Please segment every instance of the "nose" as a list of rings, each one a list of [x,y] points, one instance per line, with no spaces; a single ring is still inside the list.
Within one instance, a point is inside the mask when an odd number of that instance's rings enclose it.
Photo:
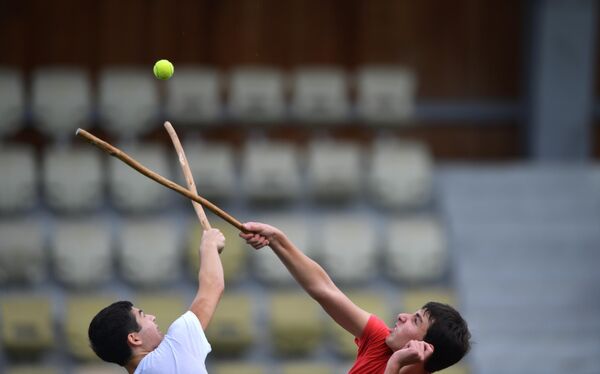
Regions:
[[[148,315],[149,318],[150,316],[151,321],[154,322],[155,322],[156,318],[154,315]]]
[[[399,321],[403,323],[405,323],[407,319],[407,315],[403,313],[402,313],[398,315],[398,321]]]

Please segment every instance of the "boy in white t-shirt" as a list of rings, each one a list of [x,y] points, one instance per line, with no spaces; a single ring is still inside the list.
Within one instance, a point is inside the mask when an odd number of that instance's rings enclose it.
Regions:
[[[199,285],[196,296],[189,309],[170,326],[164,337],[155,322],[155,317],[135,307],[128,301],[116,302],[100,311],[90,323],[88,334],[92,348],[99,357],[105,361],[116,363],[123,367],[131,374],[161,374],[168,373],[179,374],[206,373],[205,360],[211,349],[203,330],[208,326],[224,289],[224,278],[219,252],[225,246],[225,238],[217,228],[204,231],[199,250],[200,254]]]

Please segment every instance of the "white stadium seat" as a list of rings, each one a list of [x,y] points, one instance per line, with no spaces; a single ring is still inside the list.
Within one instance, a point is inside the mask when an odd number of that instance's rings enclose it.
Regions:
[[[178,278],[181,272],[180,267],[182,258],[178,232],[170,222],[160,219],[136,220],[130,219],[122,224],[119,238],[118,253],[121,275],[124,279],[138,287],[152,287],[161,286],[171,282]]]
[[[335,281],[355,284],[369,280],[377,271],[377,244],[375,230],[370,220],[362,215],[354,214],[336,214],[325,217],[321,226],[322,246],[318,252],[322,259],[322,264]]]
[[[186,142],[184,147],[187,159],[199,194],[204,197],[208,198],[221,199],[228,198],[233,195],[235,187],[235,162],[234,151],[232,147],[226,143],[202,142]],[[186,185],[182,172],[180,170],[178,181],[179,179],[183,185]],[[181,170],[177,159],[176,169]]]
[[[190,65],[188,66],[178,66],[176,73],[173,77],[166,82],[167,91],[166,106],[166,111],[168,118],[172,119],[177,125],[193,125],[201,123],[208,123],[216,121],[219,117],[221,106],[220,93],[221,95],[221,78],[218,72],[211,68]]]
[[[10,282],[31,284],[36,283],[44,279],[46,274],[44,240],[41,226],[38,222],[23,220],[17,221],[11,218],[10,222],[6,221],[0,222],[0,283],[5,283]]]
[[[45,151],[43,159],[43,179],[46,201],[52,208],[65,211],[78,211],[96,208],[100,205],[103,196],[104,178],[102,171],[101,153],[94,149],[88,148],[84,149],[78,148],[50,148]]]
[[[0,67],[0,136],[6,134],[11,133],[21,125],[24,119],[25,107],[25,92],[22,74],[18,70],[14,69]]]
[[[112,262],[111,235],[107,224],[100,221],[93,220],[77,221],[58,221],[52,238],[51,253],[55,276],[64,284],[70,287],[77,288],[92,287],[107,281],[113,277]]]
[[[274,225],[282,230],[300,250],[310,257],[314,256],[314,251],[309,240],[311,233],[307,221],[301,216],[289,214],[271,214],[261,217],[258,221]],[[294,280],[287,269],[281,262],[277,256],[270,250],[262,250],[252,254],[250,257],[253,262],[255,270],[254,272],[259,279],[267,283],[281,285],[294,283]]]
[[[374,142],[368,179],[370,194],[375,203],[383,207],[394,209],[401,209],[421,207],[429,202],[432,194],[433,176],[433,161],[427,148],[422,144],[417,142],[386,140]]]
[[[238,68],[230,72],[228,108],[233,119],[245,122],[267,122],[276,121],[282,119],[285,111],[284,90],[284,81],[281,72],[273,68],[253,66],[247,66]]]
[[[24,145],[3,145],[0,149],[0,211],[10,212],[21,211],[34,207],[37,202],[37,177],[35,159],[35,155],[32,147]]]
[[[242,159],[242,171],[241,175],[243,187],[246,193],[251,199],[265,201],[274,201],[289,200],[298,196],[300,192],[300,174],[297,153],[295,146],[289,143],[275,142],[249,141],[244,149]]]
[[[434,281],[439,279],[445,274],[448,257],[445,237],[439,222],[431,217],[418,217],[410,218],[400,218],[394,219],[389,223],[385,251],[386,272],[391,279],[412,283]]]
[[[362,154],[360,146],[355,143],[317,139],[309,145],[307,157],[307,175],[308,187],[311,194],[319,198],[324,198],[334,200],[341,200],[355,197],[360,191],[361,184],[362,158]]]
[[[104,126],[114,134],[122,136],[138,135],[150,129],[158,126],[157,117],[159,105],[158,94],[152,73],[143,69],[114,67],[105,69],[100,73],[99,82],[99,114]]]
[[[110,189],[112,200],[116,207],[123,210],[133,212],[138,212],[156,210],[166,206],[169,194],[169,190],[163,186],[141,174],[116,158],[109,158],[108,176]],[[118,147],[122,150],[150,169],[168,179],[170,179],[170,169],[164,148],[160,146],[147,143],[143,145],[123,145]]]
[[[416,90],[417,84],[415,72],[401,66],[371,65],[362,67],[357,73],[356,79],[357,93],[357,108],[359,117],[369,122],[399,122],[411,118],[414,113]]]
[[[32,75],[32,102],[31,108],[34,121],[43,132],[52,135],[67,134],[72,135],[78,127],[82,127],[90,121],[92,109],[92,95],[88,74],[82,68],[56,67],[48,67],[36,70]]]
[[[343,69],[329,66],[313,66],[297,69],[292,76],[292,91],[291,112],[294,117],[299,120],[309,122],[329,122],[342,121],[347,118],[349,110],[348,85],[346,74]]]

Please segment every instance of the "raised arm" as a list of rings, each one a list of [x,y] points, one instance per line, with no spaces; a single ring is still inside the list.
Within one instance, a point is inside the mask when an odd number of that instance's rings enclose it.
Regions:
[[[199,250],[200,256],[200,266],[198,276],[199,285],[197,293],[190,307],[190,309],[199,319],[203,329],[206,330],[211,320],[217,305],[224,290],[224,278],[223,269],[219,254],[219,251],[224,248],[225,243],[225,239],[222,233],[217,229],[210,229],[203,232],[202,238]]]
[[[240,233],[240,236],[256,249],[269,245],[295,279],[310,296],[317,301],[328,314],[341,326],[356,337],[360,337],[371,315],[353,303],[345,294],[341,292],[321,266],[298,249],[287,237],[282,231],[272,226],[260,223],[251,222],[243,225],[244,229],[249,233]]]

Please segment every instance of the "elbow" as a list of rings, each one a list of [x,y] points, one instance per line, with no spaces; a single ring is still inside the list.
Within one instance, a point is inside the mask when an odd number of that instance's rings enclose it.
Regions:
[[[315,300],[320,303],[322,301],[326,300],[330,297],[331,293],[331,289],[330,288],[323,285],[316,285],[314,286],[308,287],[306,290],[309,295]]]

